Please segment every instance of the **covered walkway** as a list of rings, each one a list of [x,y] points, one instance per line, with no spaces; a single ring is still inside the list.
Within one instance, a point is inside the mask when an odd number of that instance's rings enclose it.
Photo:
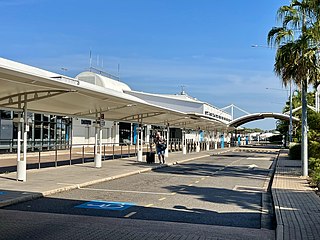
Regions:
[[[13,121],[18,125],[17,168],[17,180],[26,181],[26,160],[27,144],[23,144],[23,158],[20,157],[21,142],[27,143],[27,134],[29,130],[29,125],[28,112],[43,113],[86,118],[96,120],[95,147],[95,167],[101,167],[102,141],[102,131],[105,120],[135,122],[141,124],[154,124],[166,126],[168,128],[173,126],[181,128],[200,129],[212,130],[223,127],[227,128],[226,124],[222,124],[212,118],[192,113],[184,112],[156,105],[129,94],[124,91],[129,89],[122,87],[110,87],[106,88],[102,83],[91,82],[65,76],[40,69],[23,64],[0,58],[0,85],[2,86],[0,90],[0,108],[18,112],[18,116]],[[142,132],[140,127],[138,130],[138,143],[137,155],[138,161],[142,161],[142,140]],[[110,80],[108,84],[122,85],[114,80]],[[185,150],[185,141],[183,141],[183,147]]]

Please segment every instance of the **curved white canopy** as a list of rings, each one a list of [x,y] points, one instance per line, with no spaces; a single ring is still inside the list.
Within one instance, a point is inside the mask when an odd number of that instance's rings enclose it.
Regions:
[[[117,121],[140,122],[147,124],[151,124],[166,125],[196,129],[204,126],[211,129],[217,128],[210,119],[195,117],[194,118],[186,113],[150,104],[139,98],[122,92],[96,85],[73,78],[71,78],[1,58],[0,59],[0,108],[22,110],[26,101],[28,111],[54,114],[87,118],[95,118],[97,113],[105,113],[105,119]]]
[[[259,120],[267,118],[272,118],[290,121],[290,116],[285,114],[279,113],[255,113],[253,114],[249,114],[235,119],[229,123],[229,126],[233,127],[237,127],[243,124],[247,123],[251,121]],[[292,120],[295,121],[299,121],[299,119],[295,117],[293,117]]]

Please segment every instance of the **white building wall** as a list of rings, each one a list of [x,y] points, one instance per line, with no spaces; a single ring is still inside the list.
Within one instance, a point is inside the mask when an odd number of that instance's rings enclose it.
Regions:
[[[72,143],[75,144],[94,144],[95,142],[95,125],[94,120],[90,120],[77,118],[73,118],[72,123],[73,134],[72,139]],[[110,143],[115,142],[110,130],[114,128],[113,123],[113,121],[106,121],[105,127],[103,128],[102,133],[102,142],[105,143]]]

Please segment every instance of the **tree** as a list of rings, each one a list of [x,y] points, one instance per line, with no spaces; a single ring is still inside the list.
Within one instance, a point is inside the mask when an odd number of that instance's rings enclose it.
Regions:
[[[275,27],[270,30],[268,34],[268,44],[273,45],[278,47],[275,59],[274,70],[276,74],[281,78],[283,83],[285,86],[292,81],[300,87],[302,95],[301,99],[302,103],[302,137],[301,135],[302,144],[301,158],[303,162],[303,176],[308,176],[308,153],[307,149],[308,145],[307,130],[307,88],[309,84],[316,84],[320,71],[318,64],[318,52],[320,40],[320,22],[319,18],[320,14],[320,0],[292,0],[290,5],[280,7],[277,13],[279,20],[283,22],[281,27]]]

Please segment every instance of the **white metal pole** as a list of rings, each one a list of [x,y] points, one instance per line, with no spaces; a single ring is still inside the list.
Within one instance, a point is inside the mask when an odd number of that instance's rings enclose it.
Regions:
[[[182,153],[185,155],[187,153],[186,148],[186,136],[185,129],[183,129],[182,132]]]
[[[18,124],[18,128],[17,145],[17,180],[20,181],[25,181],[26,179],[26,173],[23,160],[21,160],[21,130],[22,126],[21,117],[21,112],[19,112],[18,115],[18,121],[17,119]],[[21,97],[19,94],[18,99],[18,108],[21,109]]]
[[[292,141],[292,135],[293,131],[292,120],[292,106],[293,108],[292,103],[292,81],[290,81],[290,117],[289,132],[289,145]]]
[[[308,145],[307,126],[307,80],[302,80],[302,125],[302,139],[301,154],[302,166],[303,172],[303,176],[306,177],[308,176]]]
[[[98,127],[99,127],[98,123],[99,117],[98,119],[98,114],[96,111],[96,116],[95,133],[95,149],[94,166],[97,168],[101,168],[102,164],[101,163],[101,156],[100,151],[98,154]],[[101,143],[101,138],[100,141]]]
[[[138,123],[140,120],[140,125],[137,129],[138,133],[137,140],[138,141],[137,144],[138,148],[137,161],[142,162],[143,152],[143,145],[142,141],[143,143],[142,132],[143,129],[142,124],[142,117],[141,115],[138,119]]]
[[[169,126],[167,125],[166,142],[167,148],[165,150],[165,155],[163,156],[168,157],[169,155],[169,144],[170,130]]]
[[[26,160],[27,142],[27,100],[27,96],[25,93],[24,98],[24,123],[23,142],[23,157],[22,161],[20,158],[20,154],[19,152],[19,157],[17,167],[17,180],[25,182],[26,180]],[[18,151],[20,152],[20,150],[21,146],[20,144]],[[19,125],[21,126],[20,119],[19,117]],[[21,98],[20,97],[19,102],[21,102]],[[20,129],[20,135],[21,133],[21,128]],[[20,141],[20,139],[17,140]],[[20,106],[21,108],[21,103]],[[20,116],[21,118],[21,115]]]

